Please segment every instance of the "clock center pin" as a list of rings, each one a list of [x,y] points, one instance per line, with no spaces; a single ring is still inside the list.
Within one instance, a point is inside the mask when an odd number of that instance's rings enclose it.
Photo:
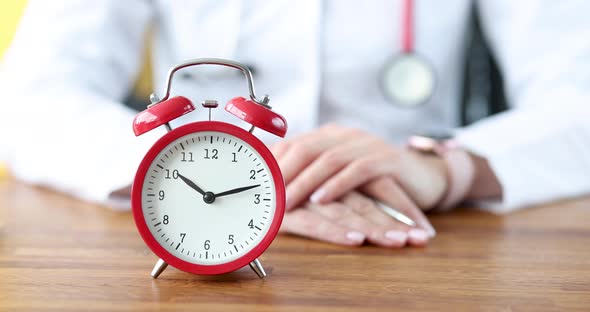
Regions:
[[[204,202],[208,204],[212,204],[215,200],[216,199],[215,194],[209,191],[204,194],[203,197]]]

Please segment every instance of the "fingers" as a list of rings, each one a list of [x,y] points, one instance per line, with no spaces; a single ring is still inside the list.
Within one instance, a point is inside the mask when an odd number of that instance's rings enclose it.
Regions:
[[[378,155],[360,158],[354,161],[323,183],[310,198],[311,201],[317,203],[327,203],[332,201],[351,191],[373,179],[380,176],[394,174],[396,167],[396,162],[392,160],[392,156],[388,155],[378,154]]]
[[[355,208],[355,209],[358,214],[369,220],[374,224],[378,226],[382,229],[382,235],[391,241],[395,242],[394,247],[402,247],[407,244],[412,245],[421,246],[425,243],[410,238],[409,231],[412,229],[408,226],[395,220],[381,211],[375,204],[373,200],[365,196],[355,192],[353,192],[346,195],[341,201]]]
[[[377,223],[373,222],[374,219],[385,220],[378,209],[373,205],[371,201],[368,201],[368,205],[364,205],[365,203],[359,203],[362,198],[353,203],[348,202],[354,204],[358,203],[363,206],[367,208],[363,214],[356,213],[358,209],[351,205],[337,202],[324,205],[320,205],[312,204],[308,205],[309,209],[317,212],[327,218],[338,224],[346,226],[358,231],[366,235],[368,241],[374,244],[384,247],[395,248],[403,247],[406,243],[407,237],[406,231],[398,230],[399,225],[394,222],[384,223],[381,222]],[[359,193],[358,197],[363,197]]]
[[[408,232],[410,243],[419,245],[424,244],[431,238],[435,236],[436,232],[424,214],[405,193],[397,183],[390,177],[382,177],[368,183],[361,187],[363,192],[406,215],[411,219],[416,222],[417,227]]]
[[[285,141],[280,141],[282,142],[278,142],[269,147],[269,148],[276,160],[281,159],[288,150],[289,146]]]
[[[311,163],[288,184],[286,191],[287,202],[286,209],[289,210],[300,204],[308,199],[311,193],[315,191],[319,186],[356,158],[366,152],[363,149],[364,142],[352,142],[348,144],[346,143],[327,151],[320,155]]]
[[[277,144],[271,148],[282,170],[284,180],[287,185],[306,167],[320,155],[326,151],[330,150],[332,147],[341,145],[356,138],[367,136],[365,133],[357,129],[340,127],[336,125],[326,125],[319,129]]]
[[[407,232],[409,230],[409,226],[396,221],[390,217],[386,219],[379,208],[375,205],[374,200],[358,192],[354,191],[347,194],[340,199],[342,203],[353,208],[356,213],[371,221],[374,224],[384,227],[390,227],[396,230],[399,230]]]
[[[354,246],[361,245],[365,239],[374,244],[385,247],[398,248],[407,245],[422,246],[428,243],[430,237],[424,229],[411,227],[401,223],[382,212],[372,199],[357,192],[351,192],[340,199],[342,201],[323,205],[317,204],[310,204],[305,207],[294,210],[286,214],[281,231],[309,238],[342,245]],[[370,182],[366,187],[368,193],[382,192],[386,188],[394,194],[401,191],[390,178],[382,178],[383,182],[379,180]],[[399,211],[407,215],[419,223],[420,218],[416,216],[416,212],[400,209],[396,207]],[[391,205],[403,206],[402,201],[394,200],[392,204],[384,197],[378,199]],[[377,197],[383,195],[372,195]],[[417,209],[418,214],[422,213]]]
[[[281,229],[282,231],[309,238],[341,245],[353,246],[357,246],[362,244],[366,238],[364,234],[349,227],[339,224],[333,222],[314,211],[302,208],[288,212],[285,216]]]
[[[281,168],[285,183],[288,184],[306,167],[324,151],[340,143],[345,139],[346,131],[341,128],[336,126],[328,125],[319,129],[277,144],[277,146],[272,148],[282,157],[277,156],[277,160]]]

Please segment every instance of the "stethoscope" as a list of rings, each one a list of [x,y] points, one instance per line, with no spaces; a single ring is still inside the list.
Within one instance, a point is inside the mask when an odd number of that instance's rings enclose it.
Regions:
[[[389,101],[403,107],[414,108],[427,102],[433,94],[435,86],[435,75],[433,67],[425,59],[414,52],[414,0],[404,0],[402,10],[400,42],[401,46],[401,51],[396,55],[384,64],[380,77],[380,83],[383,94]]]

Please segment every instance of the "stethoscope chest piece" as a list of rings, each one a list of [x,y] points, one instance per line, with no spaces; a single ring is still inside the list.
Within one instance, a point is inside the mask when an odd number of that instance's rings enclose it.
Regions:
[[[382,70],[380,78],[382,91],[385,97],[390,101],[403,107],[415,107],[426,103],[430,98],[434,91],[435,85],[435,76],[433,68],[425,59],[414,53],[401,53],[386,63]]]
[[[402,4],[401,28],[400,44],[401,50],[397,55],[386,62],[382,68],[379,82],[381,86],[382,92],[385,98],[392,103],[402,107],[413,108],[426,103],[431,97],[435,90],[435,72],[433,66],[422,57],[414,52],[414,0],[405,0]]]

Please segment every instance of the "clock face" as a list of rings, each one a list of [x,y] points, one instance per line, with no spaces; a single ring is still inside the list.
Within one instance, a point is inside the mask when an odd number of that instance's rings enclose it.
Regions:
[[[154,240],[167,254],[190,264],[209,266],[221,265],[234,261],[250,253],[266,239],[266,246],[270,243],[267,237],[270,230],[273,237],[278,229],[277,220],[281,221],[284,208],[284,203],[279,218],[275,218],[277,211],[277,181],[283,181],[274,176],[268,162],[270,153],[265,147],[263,154],[244,139],[244,135],[254,137],[240,128],[226,124],[223,126],[238,129],[243,133],[240,137],[223,131],[203,131],[191,132],[180,136],[163,146],[146,166],[141,188],[133,192],[140,191],[141,217],[151,236],[150,240]],[[277,166],[273,157],[271,165]],[[284,202],[284,192],[279,199]],[[223,123],[207,122],[218,125]]]

